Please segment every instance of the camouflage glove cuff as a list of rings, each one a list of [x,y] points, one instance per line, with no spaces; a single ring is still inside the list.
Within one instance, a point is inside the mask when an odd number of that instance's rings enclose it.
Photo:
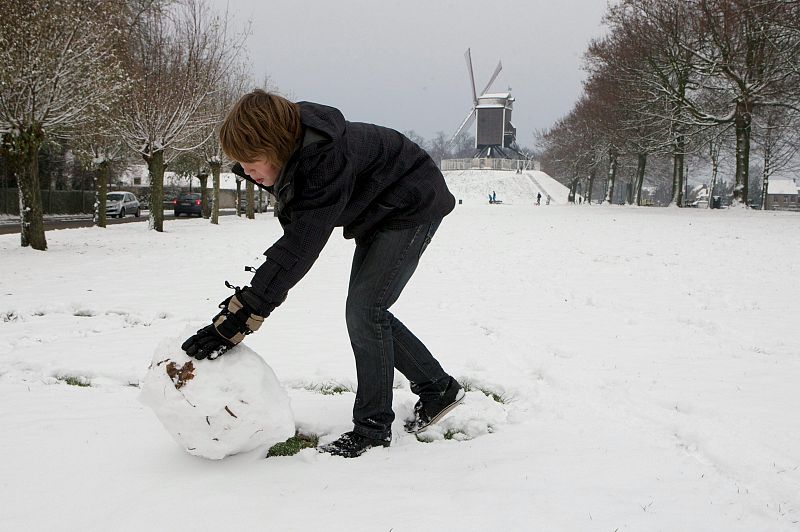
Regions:
[[[265,318],[258,315],[248,303],[247,287],[241,290],[237,288],[235,294],[231,296],[220,304],[221,312],[214,317],[213,324],[218,334],[233,345],[240,343],[246,335],[259,330]]]
[[[258,330],[265,319],[254,312],[253,307],[248,301],[257,301],[256,296],[248,293],[248,288],[241,289],[234,287],[236,293],[218,305],[222,310],[214,317],[211,324],[199,330],[182,344],[181,348],[190,356],[197,359],[215,359],[242,341],[246,335]]]

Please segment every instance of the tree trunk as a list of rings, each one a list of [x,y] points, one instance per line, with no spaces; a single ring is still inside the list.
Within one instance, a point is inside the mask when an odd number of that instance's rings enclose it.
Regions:
[[[675,139],[673,158],[673,182],[672,199],[671,203],[683,208],[684,192],[684,155],[685,139],[683,135],[678,135]]]
[[[95,226],[105,228],[107,224],[106,204],[108,179],[110,171],[110,164],[108,160],[104,160],[98,165],[97,180],[95,191],[95,200],[93,220]]]
[[[596,180],[596,168],[592,167],[589,177],[589,181],[588,181],[586,202],[591,205],[595,178]]]
[[[237,178],[236,185],[236,199],[235,203],[236,213],[237,216],[241,216],[241,180]]]
[[[3,214],[9,214],[8,197],[8,185],[13,173],[10,162],[6,156],[5,160],[0,159],[3,164],[2,165],[3,174],[0,179],[2,179],[3,195],[2,193],[3,201],[2,210],[0,210]],[[0,155],[5,155],[5,152],[1,143],[0,146]]]
[[[210,222],[213,224],[219,224],[219,208],[220,186],[220,177],[221,163],[217,162],[211,162],[209,165],[211,169],[213,180],[213,187],[211,209],[211,215]]]
[[[254,210],[255,197],[254,194],[254,185],[251,181],[247,181],[246,186],[246,215],[248,219],[255,219]]]
[[[208,219],[209,217],[209,209],[207,187],[208,174],[202,173],[198,175],[198,179],[200,183],[201,191],[201,210],[203,218]]]
[[[769,130],[765,140],[762,188],[760,198],[761,209],[765,210],[769,183],[769,178],[772,171],[771,150],[771,136]]]
[[[641,207],[642,201],[642,192],[647,160],[647,153],[639,153],[637,157],[637,167],[636,180],[634,190],[634,204]]]
[[[163,220],[164,216],[163,209],[163,196],[164,160],[164,153],[162,149],[154,152],[151,156],[144,156],[144,160],[147,162],[150,178],[151,200],[149,222],[149,229],[163,232]]]
[[[618,164],[618,155],[615,149],[612,148],[609,152],[609,167],[607,184],[605,202],[610,204],[613,203],[614,191],[615,182]]]
[[[569,190],[568,195],[568,203],[575,203],[576,192],[579,182],[579,177],[574,177],[570,182]]]
[[[737,106],[735,119],[736,139],[736,182],[733,193],[734,201],[742,205],[747,205],[749,176],[749,165],[751,122],[750,105],[746,102],[738,102]]]
[[[29,126],[17,136],[8,138],[10,142],[10,159],[15,171],[18,183],[21,232],[21,246],[43,251],[47,249],[43,220],[43,214],[38,165],[38,155],[39,149],[44,139],[44,135],[37,126]]]
[[[719,149],[712,141],[709,152],[712,165],[712,171],[711,182],[709,188],[709,203],[707,208],[713,208],[714,198],[714,190],[716,186],[719,164]]]

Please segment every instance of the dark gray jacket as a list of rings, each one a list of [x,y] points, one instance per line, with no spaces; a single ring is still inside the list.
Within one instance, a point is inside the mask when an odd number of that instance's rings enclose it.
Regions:
[[[262,187],[274,194],[277,200],[276,211],[285,234],[264,253],[266,260],[257,270],[251,282],[253,290],[261,299],[258,310],[264,317],[284,300],[288,291],[307,273],[319,255],[335,227],[344,226],[344,237],[364,242],[378,230],[413,227],[440,219],[453,210],[456,200],[448,190],[441,172],[426,152],[406,137],[393,130],[371,124],[346,121],[340,111],[334,108],[309,102],[299,102],[303,136],[272,187]],[[245,174],[238,163],[233,168],[234,173],[260,186]]]

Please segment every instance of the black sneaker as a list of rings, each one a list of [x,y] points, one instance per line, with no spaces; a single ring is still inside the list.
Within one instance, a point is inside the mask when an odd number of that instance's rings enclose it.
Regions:
[[[406,422],[404,426],[407,432],[416,434],[423,431],[431,425],[436,423],[454,408],[461,403],[465,395],[465,392],[455,379],[451,379],[447,389],[437,398],[424,401],[421,399],[416,402],[414,409],[414,418]]]
[[[358,457],[369,449],[375,447],[388,447],[390,444],[390,440],[376,439],[365,436],[351,431],[344,434],[334,441],[330,443],[318,447],[318,451],[348,458]]]

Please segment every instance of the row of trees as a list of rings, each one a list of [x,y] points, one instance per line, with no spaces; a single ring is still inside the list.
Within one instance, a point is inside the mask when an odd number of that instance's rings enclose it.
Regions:
[[[663,168],[666,159],[671,169],[659,174],[671,184],[670,203],[683,205],[688,158],[706,162],[709,188],[715,190],[721,169],[730,160],[734,203],[747,204],[753,177],[760,179],[761,205],[767,191],[769,177],[795,159],[800,140],[800,2],[793,0],[623,0],[609,7],[604,22],[608,33],[592,42],[584,56],[588,75],[582,96],[571,111],[548,130],[537,133],[543,168],[569,182],[573,197],[580,186],[590,197],[596,181],[606,175],[604,201],[612,202],[621,165],[633,167],[628,201],[641,205],[644,179],[660,173],[649,171],[649,161]],[[752,166],[760,166],[760,176],[751,176]],[[753,165],[755,152],[760,156],[759,165]]]
[[[134,154],[148,165],[151,184],[150,229],[163,230],[163,179],[165,166],[181,153],[193,152],[209,167],[218,192],[222,155],[215,132],[227,108],[243,92],[247,79],[243,73],[243,43],[247,31],[232,32],[227,13],[214,13],[205,0],[6,0],[0,23],[0,131],[3,154],[16,179],[20,194],[21,245],[44,251],[47,246],[43,226],[39,179],[38,154],[44,142],[62,140],[91,159],[97,170],[96,225],[105,226],[105,193],[111,165]],[[214,200],[212,222],[216,223],[217,204]]]
[[[440,166],[443,159],[449,159],[468,158],[472,156],[475,151],[475,136],[465,132],[452,139],[442,131],[437,132],[432,139],[426,139],[412,130],[403,132],[406,136],[422,148],[427,151],[433,160]]]

